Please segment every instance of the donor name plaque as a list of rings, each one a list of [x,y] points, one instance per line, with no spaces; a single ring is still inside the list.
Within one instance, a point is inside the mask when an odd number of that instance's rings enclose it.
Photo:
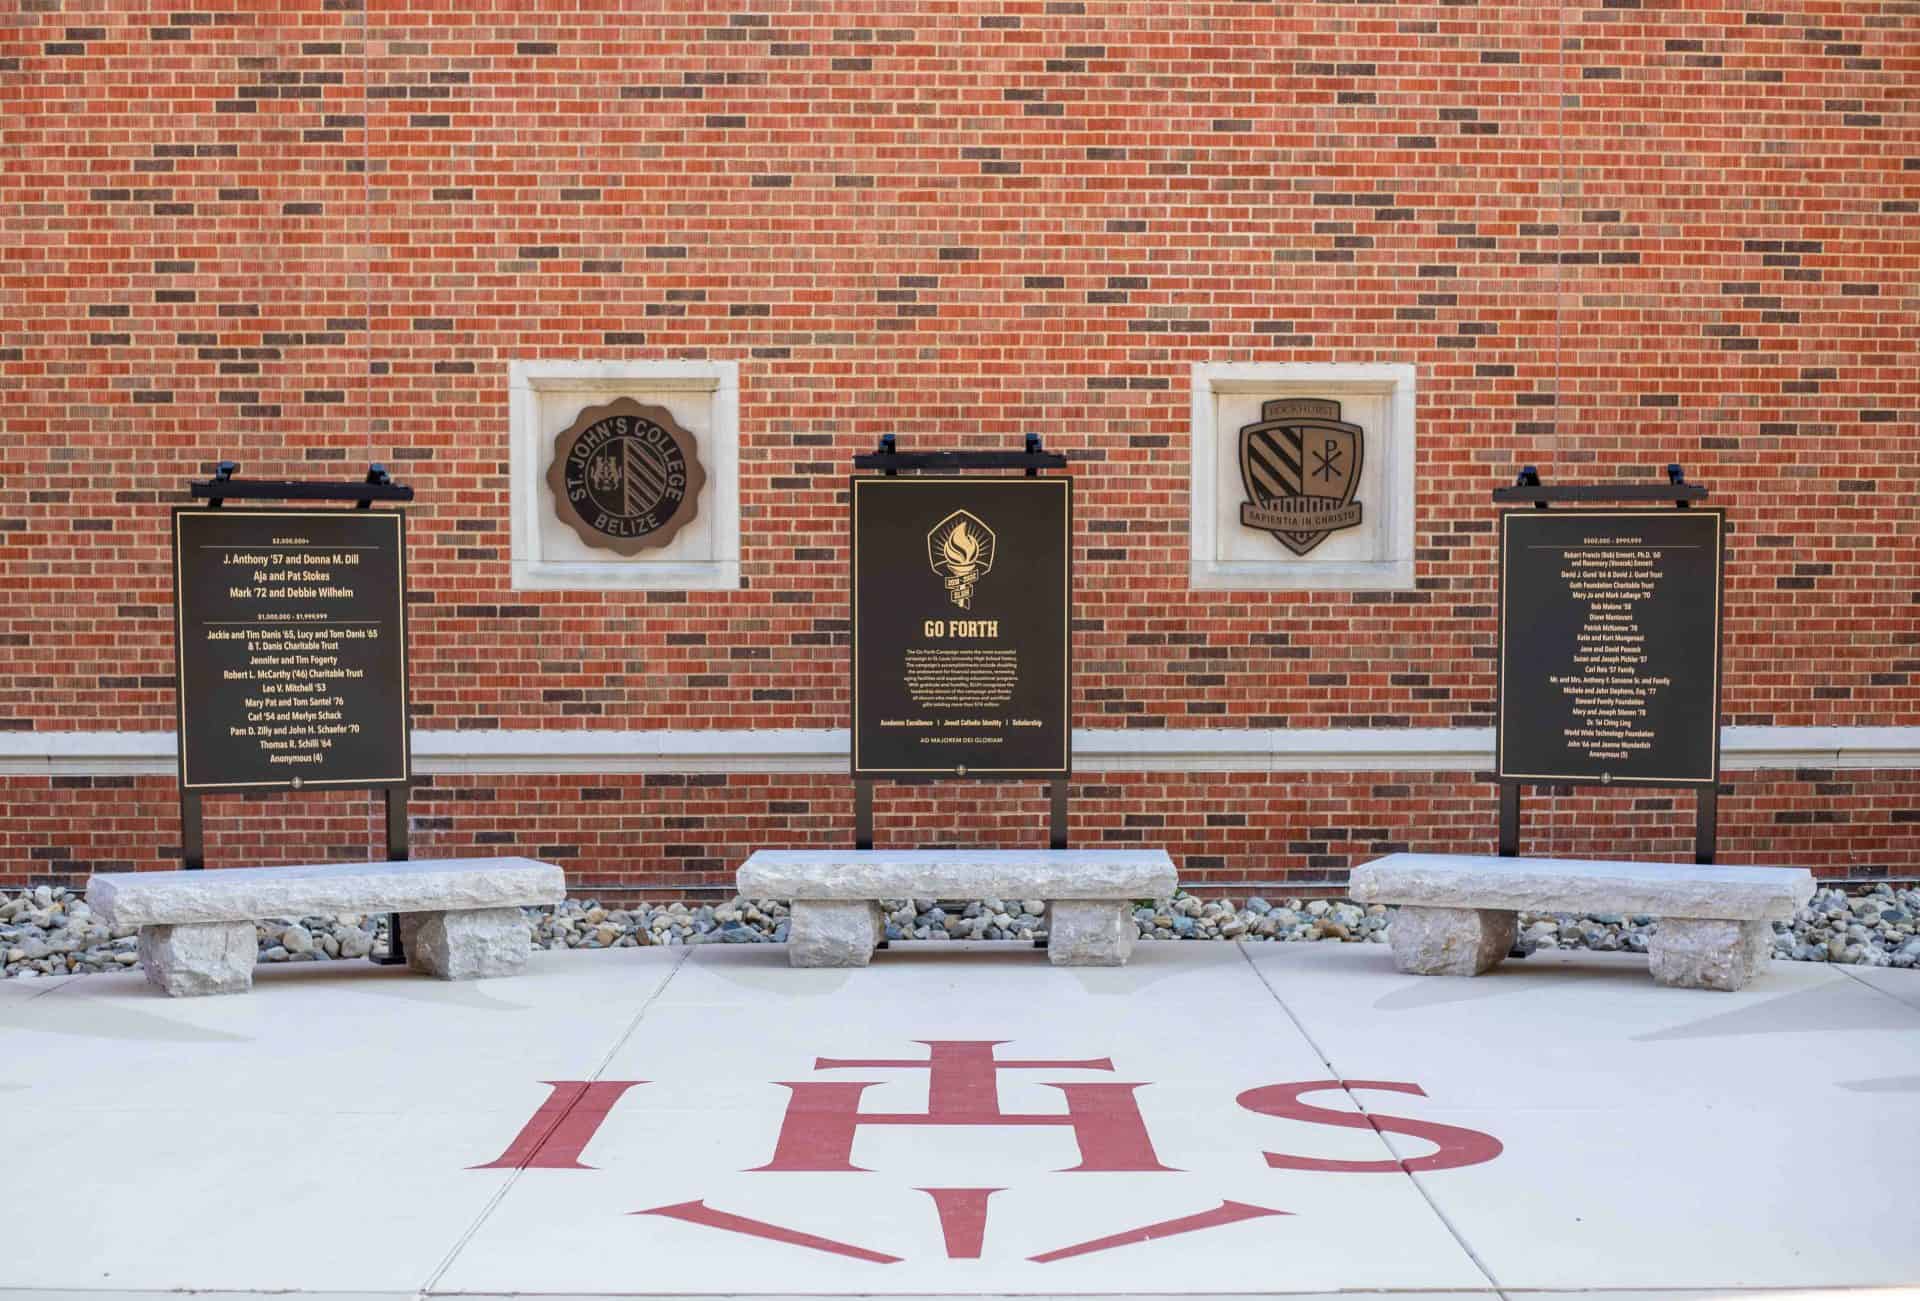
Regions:
[[[1500,625],[1497,777],[1530,782],[1712,784],[1719,775],[1720,629],[1725,517],[1717,508],[1514,510],[1500,515]]]
[[[295,510],[182,507],[173,512],[180,782],[183,791],[406,784],[409,778],[405,638],[404,518],[399,512],[345,509]]]
[[[852,643],[852,773],[853,777],[1065,777],[1070,770],[1071,479],[1062,478],[920,477],[856,477],[851,479]]]

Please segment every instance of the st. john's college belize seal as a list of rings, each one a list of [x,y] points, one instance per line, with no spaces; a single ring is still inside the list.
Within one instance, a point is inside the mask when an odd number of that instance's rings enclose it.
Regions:
[[[624,398],[585,409],[555,438],[554,457],[546,475],[560,517],[587,545],[629,556],[664,546],[695,517],[705,477],[695,438],[664,408]]]

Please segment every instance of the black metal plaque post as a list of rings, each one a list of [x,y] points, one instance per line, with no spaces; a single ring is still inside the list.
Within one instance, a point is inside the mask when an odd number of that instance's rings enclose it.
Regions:
[[[330,725],[341,738],[342,772],[315,779],[258,769],[260,757],[243,744],[223,746],[213,737],[195,737],[196,766],[190,780],[185,696],[189,659],[181,584],[188,562],[180,556],[180,515],[194,508],[175,508],[176,701],[181,712],[178,722],[183,869],[205,868],[203,796],[208,792],[363,787],[382,791],[387,859],[400,862],[409,858],[408,794],[412,776],[406,667],[404,519],[396,520],[395,574],[391,628],[379,627],[380,620],[355,620],[356,624],[375,627],[398,643],[385,653],[386,681],[373,684],[375,701],[392,726],[387,737],[365,719],[344,719]],[[190,483],[191,496],[206,503],[200,511],[219,510],[229,500],[353,502],[357,510],[370,510],[374,502],[407,503],[415,498],[412,487],[394,483],[382,465],[371,465],[363,482],[242,480],[234,477],[238,464],[222,460],[211,480]],[[389,914],[389,953],[371,959],[379,965],[394,965],[406,962],[398,914]],[[251,739],[256,728],[247,724],[244,710],[218,721],[232,738]],[[302,519],[326,526],[331,512],[262,512],[287,521],[289,534]],[[326,582],[309,572],[286,568],[273,580],[291,585]],[[237,601],[260,589],[249,582],[226,593]],[[375,732],[356,750],[351,740]],[[250,512],[235,512],[236,521]]]
[[[888,635],[898,635],[894,624],[942,627],[942,636],[989,641],[1000,637],[1002,620],[1013,638],[1058,619],[1059,666],[1036,662],[1031,675],[1056,722],[1051,727],[1019,730],[1003,738],[1005,759],[927,766],[884,758],[868,761],[862,748],[860,560],[857,522],[850,552],[853,628],[851,659],[853,714],[851,769],[854,786],[854,844],[859,849],[873,848],[874,788],[882,779],[923,785],[936,780],[1007,781],[1044,780],[1048,786],[1051,848],[1068,848],[1071,757],[1071,480],[1063,481],[1062,537],[1046,541],[1059,547],[1061,589],[1054,607],[1045,565],[1022,547],[1031,519],[1001,517],[999,529],[987,528],[984,541],[991,564],[1001,566],[1000,590],[975,610],[973,587],[993,584],[992,568],[981,569],[979,581],[969,584],[966,563],[958,570],[939,568],[956,515],[968,517],[953,554],[981,543],[981,521],[967,509],[933,511],[942,517],[923,538],[902,539],[884,554],[919,572],[874,617],[888,623]],[[1002,484],[1010,476],[958,477],[960,471],[1017,470],[1030,480],[1068,465],[1066,454],[1045,451],[1038,435],[1028,434],[1022,451],[900,451],[894,435],[884,435],[876,452],[855,455],[854,467],[892,480],[904,472],[928,472],[929,502],[945,490],[955,498],[940,505],[962,507],[969,486]],[[849,514],[857,513],[859,485],[874,476],[849,480]]]
[[[1494,502],[1533,509],[1503,511],[1500,531],[1499,694],[1496,711],[1499,854],[1516,857],[1521,850],[1523,792],[1527,785],[1680,786],[1695,791],[1695,862],[1710,865],[1716,853],[1725,520],[1719,509],[1688,510],[1709,495],[1706,487],[1686,483],[1680,465],[1667,466],[1667,482],[1546,486],[1533,466],[1524,467],[1514,486],[1493,490]],[[1630,503],[1610,508],[1548,512],[1554,504]],[[1646,602],[1657,622],[1651,629],[1640,622],[1634,603]],[[1506,719],[1510,707],[1522,721],[1510,737]],[[1689,512],[1678,519],[1660,503]]]
[[[1059,850],[1069,849],[1069,813],[1068,802],[1070,783],[1066,778],[1055,778],[1048,781],[1049,799],[1049,848]],[[875,778],[854,778],[854,793],[855,849],[873,848],[873,809]]]

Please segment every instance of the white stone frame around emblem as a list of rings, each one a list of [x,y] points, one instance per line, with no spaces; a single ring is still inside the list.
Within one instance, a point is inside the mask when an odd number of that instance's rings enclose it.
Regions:
[[[1414,586],[1416,427],[1416,366],[1403,363],[1198,363],[1192,365],[1190,477],[1190,587],[1207,590],[1411,590]],[[1220,529],[1238,525],[1238,500],[1223,500],[1219,488],[1221,459],[1236,456],[1232,440],[1239,431],[1220,428],[1218,399],[1222,394],[1340,399],[1343,395],[1385,395],[1389,414],[1389,429],[1369,432],[1368,456],[1380,458],[1384,489],[1379,500],[1364,503],[1379,521],[1383,555],[1374,561],[1322,560],[1288,554],[1276,543],[1272,560],[1220,560]],[[1384,446],[1375,449],[1374,436],[1384,434]]]
[[[630,591],[635,590],[734,590],[740,588],[739,370],[737,361],[675,360],[570,360],[522,359],[509,364],[511,587],[516,590]],[[554,513],[546,475],[558,426],[543,417],[543,402],[559,394],[583,407],[623,397],[660,405],[703,404],[706,429],[699,435],[699,452],[708,478],[697,505],[700,515],[710,519],[697,552],[678,542],[665,556],[557,558],[549,553],[551,533],[542,524]]]

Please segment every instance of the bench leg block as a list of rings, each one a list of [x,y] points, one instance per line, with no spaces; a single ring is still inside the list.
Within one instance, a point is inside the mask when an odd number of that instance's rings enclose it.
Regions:
[[[1474,976],[1487,972],[1510,954],[1516,938],[1518,919],[1514,911],[1486,909],[1448,909],[1401,906],[1389,926],[1389,939],[1398,970],[1408,974]]]
[[[173,997],[244,993],[250,990],[257,953],[257,935],[253,921],[144,926],[139,929],[138,952],[148,982]]]
[[[402,938],[408,965],[413,971],[447,980],[462,980],[515,975],[524,968],[531,943],[531,929],[521,909],[515,907],[404,914],[400,918]]]
[[[1648,942],[1651,973],[1657,982],[1670,986],[1735,991],[1744,987],[1770,960],[1774,931],[1769,921],[1706,920],[1661,918]]]
[[[1051,964],[1071,966],[1123,966],[1129,958],[1137,932],[1128,903],[1123,900],[1063,900],[1049,903],[1047,908],[1048,954]]]
[[[867,967],[885,931],[878,903],[867,901],[820,901],[794,900],[791,907],[788,952],[790,964],[795,967]]]

